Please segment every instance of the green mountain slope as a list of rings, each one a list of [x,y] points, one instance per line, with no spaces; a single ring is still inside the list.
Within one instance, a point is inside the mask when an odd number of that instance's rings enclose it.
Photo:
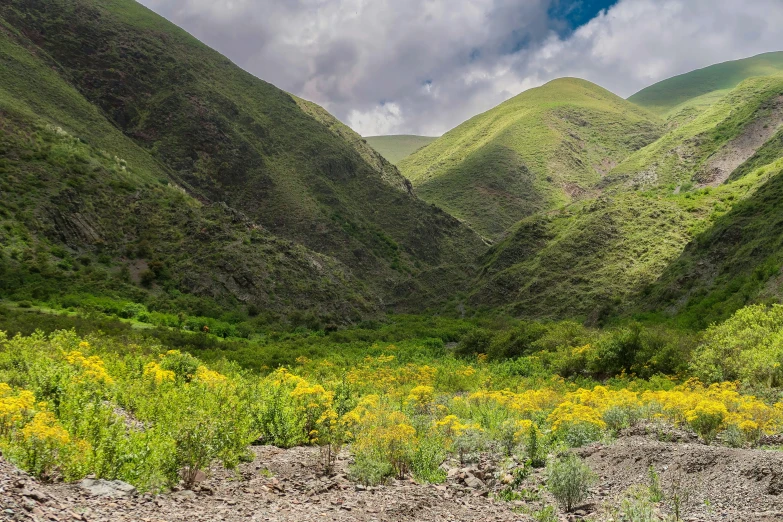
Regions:
[[[0,294],[19,300],[51,300],[74,294],[106,295],[146,303],[155,309],[183,311],[197,315],[221,316],[226,310],[263,312],[267,317],[297,311],[344,320],[378,311],[379,303],[342,263],[294,243],[277,238],[226,204],[204,204],[167,180],[167,170],[113,126],[48,64],[16,41],[32,45],[3,23],[0,27],[0,67],[5,73],[0,79],[0,227]]]
[[[437,139],[436,137],[409,135],[390,135],[386,136],[371,136],[365,137],[366,142],[374,149],[380,153],[386,160],[395,165],[415,152]]]
[[[656,310],[656,303],[668,307],[678,283],[665,283],[684,276],[683,267],[698,266],[700,257],[711,254],[688,244],[712,229],[716,235],[734,207],[757,199],[771,176],[768,170],[783,154],[779,147],[783,88],[783,78],[776,76],[746,80],[693,121],[670,129],[666,135],[629,157],[602,180],[600,196],[528,218],[512,228],[507,236],[484,256],[482,271],[468,299],[475,306],[505,306],[518,315],[546,317],[582,317],[594,322],[633,309]],[[765,275],[766,257],[742,257],[750,274],[759,268]],[[695,251],[679,263],[675,263],[687,247]],[[770,239],[769,248],[775,250],[776,241]],[[774,214],[774,206],[765,210]]]
[[[656,117],[603,89],[584,80],[567,78],[553,81],[539,88],[529,90],[487,112],[469,120],[400,163],[400,168],[422,198],[439,206],[467,223],[484,236],[496,239],[510,226],[524,217],[591,195],[595,186],[609,170],[629,154],[655,140],[661,134],[661,123]]]
[[[764,301],[782,302],[783,298],[783,178],[783,160],[778,160],[747,176],[757,176],[767,181],[751,195],[737,204],[705,231],[694,238],[676,261],[670,264],[658,280],[636,297],[637,308],[648,311],[661,310],[668,315],[679,315],[691,326],[704,327],[727,318],[735,311],[751,302]]]
[[[760,151],[778,131],[783,124],[783,75],[752,78],[745,80],[708,108],[691,120],[675,126],[659,140],[630,156],[613,170],[605,181],[605,185],[615,184],[621,181],[635,188],[670,184],[677,186],[694,184],[701,185],[715,185],[724,182],[738,169],[747,169],[762,162],[777,159],[783,152],[771,141],[764,151]],[[753,158],[757,152],[761,152],[762,158]],[[751,165],[743,165],[750,160]]]
[[[703,107],[716,101],[747,78],[755,76],[763,76],[783,73],[783,52],[771,52],[744,59],[721,63],[670,78],[648,87],[631,96],[628,100],[661,115],[676,112],[687,106]]]
[[[31,55],[44,62],[70,87],[70,97],[78,91],[88,108],[71,111],[67,118],[37,110],[46,98],[56,110],[63,89],[40,86],[24,94],[33,113],[46,117],[89,144],[158,172],[150,175],[170,182],[206,205],[223,202],[274,235],[339,261],[367,286],[367,291],[387,304],[405,301],[423,303],[428,295],[424,281],[433,270],[453,283],[464,277],[473,257],[483,246],[479,238],[453,218],[415,197],[405,179],[354,133],[317,106],[295,98],[250,75],[165,20],[131,0],[13,0],[0,7],[5,26],[2,37],[28,49]],[[115,149],[89,119],[105,119],[130,139]],[[4,75],[0,82],[12,86],[15,80]]]

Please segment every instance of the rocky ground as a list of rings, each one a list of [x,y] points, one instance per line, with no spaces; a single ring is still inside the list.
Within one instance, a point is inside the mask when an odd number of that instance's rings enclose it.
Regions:
[[[417,484],[407,479],[376,487],[366,487],[353,483],[346,477],[347,455],[339,460],[334,473],[327,476],[319,472],[317,448],[278,449],[271,447],[256,447],[256,461],[241,465],[236,473],[215,467],[196,488],[158,495],[138,494],[121,483],[87,480],[77,484],[42,484],[0,458],[0,520],[19,521],[239,521],[305,522],[314,521],[488,521],[533,521],[532,514],[554,501],[544,488],[543,470],[537,470],[518,487],[516,497],[507,502],[497,497],[511,479],[509,472],[517,463],[484,455],[472,464],[450,461],[446,483],[439,485]],[[594,444],[577,450],[600,478],[590,499],[569,516],[560,514],[560,520],[607,520],[619,497],[633,484],[648,484],[651,464],[658,472],[665,495],[677,492],[686,498],[683,511],[685,521],[783,521],[783,452],[768,450],[746,450],[704,445],[693,441],[663,442],[649,434],[629,432],[611,444]],[[661,512],[669,510],[664,502]]]

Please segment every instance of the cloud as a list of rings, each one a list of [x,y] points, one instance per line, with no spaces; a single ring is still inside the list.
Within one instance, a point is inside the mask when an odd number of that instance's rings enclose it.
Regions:
[[[625,96],[655,81],[702,66],[782,48],[778,28],[783,26],[783,11],[779,0],[622,0],[606,11],[598,9],[615,3],[574,0],[140,0],[144,4],[188,30],[250,72],[286,90],[319,103],[363,135],[401,133],[436,135],[524,90],[561,76],[581,76]],[[592,20],[573,31],[565,18],[552,17],[554,12],[574,13],[568,2],[580,7],[580,21],[589,5]]]

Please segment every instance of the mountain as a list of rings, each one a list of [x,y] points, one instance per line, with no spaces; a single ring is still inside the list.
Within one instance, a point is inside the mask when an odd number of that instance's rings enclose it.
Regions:
[[[765,76],[783,73],[783,52],[771,52],[748,58],[721,63],[670,78],[652,85],[631,96],[630,101],[660,115],[676,112],[689,106],[699,108],[707,106],[721,98],[745,79],[756,76]]]
[[[2,263],[6,273],[16,273],[5,292],[33,288],[29,281],[43,280],[41,293],[106,290],[165,301],[186,296],[286,310],[353,310],[352,316],[406,302],[421,306],[431,297],[444,295],[430,280],[453,286],[470,274],[472,258],[484,247],[479,237],[452,217],[417,198],[401,174],[353,132],[316,105],[294,97],[245,72],[180,29],[131,0],[16,0],[0,5],[0,53],[3,124],[3,193],[5,222]],[[95,281],[117,273],[122,283]],[[145,291],[136,272],[149,272]]]
[[[753,167],[783,155],[783,151],[777,146],[779,139],[773,140],[783,124],[783,75],[750,78],[742,82],[692,119],[670,126],[670,131],[654,143],[628,157],[610,173],[604,181],[606,185],[621,182],[643,188],[671,184],[673,188],[691,185],[716,185]],[[757,153],[763,156],[762,161],[754,157]]]
[[[539,213],[518,223],[482,259],[482,270],[468,297],[468,302],[479,307],[504,307],[517,315],[540,317],[580,317],[595,322],[620,314],[661,310],[677,315],[704,302],[716,304],[712,295],[727,299],[722,308],[717,305],[704,320],[724,318],[749,298],[764,295],[757,287],[737,283],[744,277],[754,279],[763,287],[777,266],[773,260],[781,255],[775,217],[779,167],[783,151],[780,146],[783,120],[783,76],[748,78],[691,121],[671,126],[666,134],[622,161],[596,185],[596,196],[552,211]],[[758,219],[745,242],[743,229]],[[711,278],[723,273],[719,283]],[[721,240],[734,234],[730,242]]]
[[[723,321],[738,309],[752,302],[782,302],[783,295],[783,160],[778,160],[749,174],[759,176],[765,183],[714,221],[714,224],[695,237],[676,260],[671,263],[659,278],[635,299],[638,311],[662,311],[669,315],[679,316],[689,326],[704,328],[715,322]]]
[[[439,206],[465,222],[486,238],[497,239],[513,224],[527,216],[595,195],[595,187],[610,170],[627,156],[658,138],[662,132],[662,122],[657,117],[590,82],[566,77],[524,92],[493,109],[469,120],[404,160],[399,165],[402,172],[413,184],[419,196]]]
[[[437,139],[436,137],[432,137],[411,135],[389,135],[387,136],[371,136],[365,137],[366,142],[374,149],[380,153],[386,160],[395,165],[415,152]]]

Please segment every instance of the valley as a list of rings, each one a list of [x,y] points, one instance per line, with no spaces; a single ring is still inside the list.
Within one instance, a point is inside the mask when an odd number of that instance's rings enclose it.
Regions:
[[[581,78],[559,78],[522,92],[437,137],[405,135],[363,137],[323,107],[258,78],[135,0],[8,0],[0,12],[0,520],[485,520],[645,522],[779,520],[783,515],[783,143],[783,53],[773,52],[699,69],[651,85],[626,99]]]

